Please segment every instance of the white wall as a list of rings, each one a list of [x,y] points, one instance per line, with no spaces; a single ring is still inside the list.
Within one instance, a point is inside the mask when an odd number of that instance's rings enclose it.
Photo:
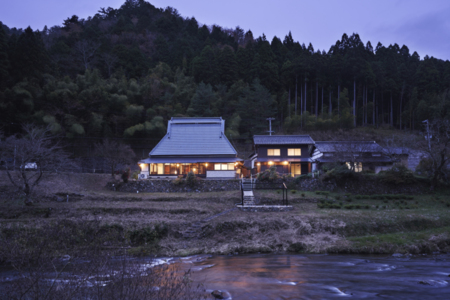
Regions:
[[[207,170],[206,177],[209,178],[219,177],[226,178],[234,178],[236,173],[236,171],[234,170],[229,170],[231,171],[225,170],[215,171]]]

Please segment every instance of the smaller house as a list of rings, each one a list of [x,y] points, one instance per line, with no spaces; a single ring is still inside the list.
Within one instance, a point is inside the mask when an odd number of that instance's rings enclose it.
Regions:
[[[312,156],[313,166],[313,170],[319,170],[324,164],[337,162],[344,163],[351,169],[354,169],[355,172],[360,172],[366,170],[371,170],[376,173],[391,168],[393,164],[393,160],[388,156],[384,154],[383,148],[374,141],[315,141],[314,150]]]
[[[140,161],[141,172],[139,178],[175,178],[180,175],[185,176],[187,173],[192,172],[199,177],[212,178],[234,178],[240,176],[240,171],[239,164],[242,160],[237,157],[237,153],[225,135],[225,122],[221,117],[211,118],[179,118],[173,117],[168,123],[167,133],[162,139],[151,151],[148,158]]]
[[[311,152],[314,146],[314,142],[309,135],[255,135],[253,139],[254,141],[254,153],[250,156],[251,164],[250,166],[254,173],[259,173],[264,171],[272,166],[276,166],[277,173],[289,175],[297,176],[311,172]]]

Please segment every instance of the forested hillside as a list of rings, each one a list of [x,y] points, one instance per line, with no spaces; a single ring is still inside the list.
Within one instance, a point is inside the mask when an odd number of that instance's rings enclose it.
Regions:
[[[74,15],[66,19],[63,26],[55,26],[39,31],[11,28],[4,24],[0,28],[0,122],[6,134],[12,134],[19,130],[22,123],[51,124],[54,132],[60,132],[69,138],[82,137],[151,137],[158,138],[164,134],[167,120],[174,116],[221,116],[227,120],[227,135],[233,138],[245,138],[267,130],[267,117],[276,117],[277,132],[295,132],[302,128],[308,130],[346,128],[357,126],[391,126],[401,129],[419,129],[422,119],[450,116],[450,62],[426,56],[422,60],[418,54],[406,46],[363,43],[358,34],[344,35],[327,51],[316,51],[311,44],[295,41],[290,32],[282,39],[275,37],[269,42],[264,35],[255,38],[250,30],[224,28],[199,24],[195,18],[184,18],[173,8],[160,9],[142,0],[128,0],[118,9],[102,8],[92,17],[83,20]]]

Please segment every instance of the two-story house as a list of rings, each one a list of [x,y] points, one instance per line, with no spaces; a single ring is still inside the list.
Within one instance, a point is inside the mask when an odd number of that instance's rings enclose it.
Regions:
[[[314,142],[309,135],[276,135],[272,136],[262,135],[255,135],[253,139],[254,141],[254,152],[251,156],[251,168],[254,174],[262,172],[266,170],[272,166],[276,166],[277,172],[281,174],[291,174],[293,177],[311,172],[311,152],[314,146]]]

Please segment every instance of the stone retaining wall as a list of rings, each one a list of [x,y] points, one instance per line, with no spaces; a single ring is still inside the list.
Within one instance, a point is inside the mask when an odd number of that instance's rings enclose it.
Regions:
[[[184,183],[177,185],[174,184],[174,180],[166,179],[159,179],[157,180],[140,180],[136,181],[132,180],[127,183],[108,183],[108,188],[112,190],[124,192],[130,192],[134,193],[139,192],[165,192],[169,193],[184,192],[209,192],[226,191],[239,190],[240,184],[240,180],[199,180],[197,184],[192,188]]]
[[[307,178],[299,181],[297,185],[292,182],[286,183],[289,190],[294,189],[301,191],[342,191],[346,193],[365,195],[370,194],[415,194],[428,193],[429,187],[425,182],[419,182],[412,184],[407,184],[397,185],[381,182],[375,178],[370,179],[364,178],[349,180],[339,184],[335,182],[327,182],[323,183],[319,180],[314,178]],[[124,192],[165,192],[169,193],[184,192],[211,192],[240,190],[240,180],[199,180],[195,186],[191,187],[183,183],[179,185],[174,185],[174,180],[166,179],[159,179],[157,180],[142,180],[136,181],[132,180],[127,183],[108,183],[108,188],[112,190]]]

